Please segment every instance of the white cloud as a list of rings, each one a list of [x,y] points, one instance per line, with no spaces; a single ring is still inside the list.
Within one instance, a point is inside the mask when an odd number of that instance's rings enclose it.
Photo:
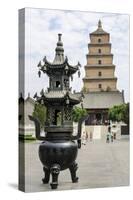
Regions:
[[[102,21],[104,30],[111,34],[112,52],[114,55],[114,64],[116,64],[116,74],[118,78],[118,89],[125,89],[126,99],[127,101],[129,98],[129,88],[128,84],[129,80],[129,16],[124,14],[119,14],[101,13],[91,12],[69,11],[56,10],[38,9],[32,9],[26,8],[26,29],[25,31],[26,35],[25,40],[26,48],[25,46],[26,60],[26,96],[29,91],[33,95],[36,91],[40,91],[42,87],[46,88],[48,85],[48,80],[44,74],[40,80],[37,75],[37,65],[40,60],[46,55],[49,61],[53,61],[54,57],[55,49],[57,41],[57,35],[60,31],[63,35],[62,38],[64,45],[65,53],[68,57],[70,63],[75,65],[79,60],[82,65],[86,65],[86,55],[88,52],[87,46],[89,42],[89,33],[94,31],[97,27],[98,20],[101,19]],[[83,85],[82,80],[84,73],[84,67],[82,67],[81,73],[82,77],[79,79],[75,78],[73,83],[71,83],[73,89],[80,90]],[[73,76],[77,78],[77,75]]]

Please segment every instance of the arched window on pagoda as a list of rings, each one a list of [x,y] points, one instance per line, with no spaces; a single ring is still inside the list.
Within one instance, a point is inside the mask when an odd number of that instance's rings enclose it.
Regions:
[[[98,88],[101,89],[102,88],[102,84],[98,84]]]
[[[101,38],[99,38],[98,41],[98,43],[101,43]]]
[[[98,60],[98,64],[102,64],[102,61],[100,60]]]
[[[102,72],[100,70],[98,73],[99,78],[100,77],[102,76]]]
[[[101,53],[101,49],[98,49],[98,53]]]

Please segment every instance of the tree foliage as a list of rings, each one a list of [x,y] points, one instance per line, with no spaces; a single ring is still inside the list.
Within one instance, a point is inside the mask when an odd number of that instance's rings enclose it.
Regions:
[[[125,104],[126,103],[116,106],[112,107],[114,108],[109,109],[109,119],[113,121],[119,121],[117,122],[121,121],[126,122],[124,123],[129,124],[129,103]]]
[[[78,122],[80,118],[86,115],[87,113],[88,112],[84,109],[78,107],[74,107],[72,111],[72,117],[73,121]]]
[[[46,107],[43,105],[39,104],[35,104],[34,110],[32,115],[34,115],[32,116],[38,119],[39,119],[41,126],[42,129],[44,126],[44,124],[46,120]]]

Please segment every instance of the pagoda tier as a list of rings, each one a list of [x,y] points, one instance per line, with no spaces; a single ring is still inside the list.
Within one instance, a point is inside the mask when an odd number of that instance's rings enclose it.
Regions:
[[[57,104],[61,105],[59,104],[63,103],[61,104],[66,106],[67,104],[72,105],[74,105],[80,103],[80,101],[82,98],[82,93],[80,97],[78,97],[74,94],[73,94],[69,91],[65,90],[59,91],[53,91],[45,92],[44,94],[43,90],[40,92],[41,96],[42,97],[38,97],[37,94],[34,96],[36,98],[37,102],[42,104],[49,105],[47,104],[52,105],[54,101],[54,105],[56,102],[56,106]]]
[[[105,46],[110,46],[111,48],[111,43],[104,41],[99,42],[101,43],[90,43],[88,44],[88,48],[93,47],[97,47],[95,46],[99,47],[102,46],[100,47]]]
[[[78,65],[73,66],[68,63],[68,59],[66,56],[65,59],[62,60],[64,61],[59,64],[54,62],[52,63],[47,60],[46,55],[43,60],[44,64],[45,65],[41,65],[41,63],[38,64],[39,70],[43,72],[44,73],[45,73],[49,76],[51,76],[51,74],[56,73],[57,73],[57,69],[58,69],[58,73],[62,74],[64,72],[69,76],[70,76],[76,72],[78,70],[79,70],[80,63],[76,64]]]
[[[44,94],[43,89],[40,93],[41,95],[40,97],[35,94],[34,98],[36,98],[36,102],[38,102],[38,103],[46,106],[47,108],[47,118],[45,124],[45,131],[50,133],[55,132],[62,132],[64,131],[64,127],[67,132],[71,132],[73,131],[72,118],[72,110],[74,105],[78,104],[82,101],[83,97],[81,93],[80,96],[77,97],[76,95],[71,93],[71,92],[66,90],[58,91],[53,91],[45,92]],[[54,130],[50,127],[53,127],[54,125]],[[67,126],[67,130],[66,128]]]
[[[102,68],[110,68],[115,69],[116,66],[113,64],[103,64],[101,65],[97,64],[93,64],[95,65],[89,64],[91,65],[86,65],[84,66],[86,70],[88,68],[92,68],[93,70],[94,67],[99,69]]]
[[[55,57],[53,61],[54,62],[49,62],[46,57],[44,57],[42,65],[41,60],[38,65],[39,71],[38,73],[40,78],[41,72],[42,72],[47,74],[49,78],[49,87],[47,91],[45,92],[42,90],[39,97],[37,93],[33,96],[35,97],[37,102],[42,104],[46,106],[47,110],[47,119],[45,129],[45,131],[49,134],[57,131],[59,133],[67,132],[71,135],[73,130],[72,121],[72,110],[74,105],[79,104],[82,100],[82,94],[80,97],[76,97],[75,94],[71,94],[70,82],[70,78],[73,79],[72,75],[78,71],[78,75],[80,76],[80,72],[79,69],[80,65],[79,61],[78,64],[74,66],[71,66],[68,61],[67,57],[64,58],[64,53],[63,44],[61,40],[61,34],[58,34],[58,40],[57,45],[55,51]],[[50,127],[54,126],[55,128],[53,129]],[[63,128],[67,126],[67,130]]]
[[[108,56],[113,57],[113,54],[109,53],[89,53],[91,54],[87,54],[87,58],[91,57],[95,57],[98,56],[96,57]]]
[[[41,60],[38,65],[39,69],[39,77],[41,74],[41,72],[46,73],[49,77],[54,74],[59,75],[63,75],[63,74],[68,76],[68,77],[72,76],[75,72],[79,71],[79,75],[80,74],[79,67],[81,67],[80,63],[78,61],[77,65],[73,66],[69,64],[67,56],[64,59],[64,53],[63,44],[61,40],[61,34],[58,34],[58,39],[57,46],[55,50],[55,57],[53,62],[49,62],[46,57],[46,55],[43,60],[43,64],[41,64]]]

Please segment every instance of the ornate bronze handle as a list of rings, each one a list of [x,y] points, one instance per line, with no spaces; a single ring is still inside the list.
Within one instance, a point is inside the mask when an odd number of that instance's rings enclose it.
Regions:
[[[88,117],[88,113],[86,116],[81,117],[78,123],[78,132],[76,136],[72,136],[71,139],[73,140],[77,140],[78,144],[78,148],[81,148],[81,133],[82,123],[86,120],[87,120],[89,116]]]
[[[41,128],[40,129],[41,125],[40,127],[40,121],[36,118],[30,115],[28,116],[31,121],[34,121],[35,125],[35,130],[36,138],[39,140],[45,140],[45,137],[44,136],[40,136],[40,132]]]

